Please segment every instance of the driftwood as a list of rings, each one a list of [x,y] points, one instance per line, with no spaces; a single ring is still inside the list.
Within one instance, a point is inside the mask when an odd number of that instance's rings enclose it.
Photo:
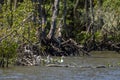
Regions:
[[[50,67],[70,67],[68,65],[56,64],[48,64],[45,66]]]
[[[120,50],[120,43],[114,43],[110,41],[107,42],[109,43],[106,43],[110,49],[111,50],[113,50],[119,52]]]
[[[85,46],[80,45],[75,41],[73,39],[69,39],[69,40],[62,42],[61,45],[65,47],[65,46],[69,45],[69,47],[73,47],[78,53],[76,53],[80,55],[80,52],[84,53],[82,54],[85,55],[83,54],[90,56],[90,54],[82,48]]]
[[[50,67],[73,67],[86,68],[106,68],[108,67],[104,65],[92,66],[79,66],[69,65],[63,64],[65,65],[61,64],[48,64],[45,66]]]
[[[17,61],[16,61],[18,65],[36,65],[37,63],[36,59],[38,55],[39,56],[44,56],[48,55],[57,56],[64,56],[62,55],[67,56],[72,56],[70,55],[75,56],[77,56],[75,55],[80,56],[82,52],[83,55],[88,55],[89,57],[89,53],[82,48],[85,47],[78,44],[72,39],[66,40],[68,41],[63,41],[59,47],[59,45],[55,39],[51,41],[47,41],[46,39],[47,44],[43,45],[42,43],[42,46],[45,46],[46,47],[43,54],[43,51],[41,51],[41,47],[42,49],[41,45],[38,44],[34,44],[34,46],[32,43],[28,44],[24,44],[20,45],[20,47],[18,49],[18,57]]]
[[[70,55],[75,56],[80,56],[82,52],[82,55],[85,55],[90,56],[89,52],[86,50],[89,50],[84,48],[90,48],[83,45],[78,44],[77,42],[72,39],[70,39],[66,41],[63,40],[61,44],[60,43],[60,47],[59,45],[55,39],[51,41],[47,40],[44,42],[48,42],[47,43],[43,45],[43,44],[41,45],[46,47],[45,51],[44,49],[44,54],[43,51],[39,51],[41,50],[41,46],[38,44],[31,45],[30,43],[29,47],[31,48],[27,48],[28,50],[28,52],[23,52],[19,53],[18,60],[17,59],[18,63],[17,61],[18,64],[27,66],[32,65],[38,65],[37,61],[38,62],[37,60],[36,62],[37,56],[44,56],[48,55],[57,56],[63,56],[61,55],[68,56],[72,56]],[[101,44],[99,43],[100,44],[96,46],[96,51],[99,47],[104,48],[108,48],[106,49],[110,48],[112,51],[112,49],[117,51],[118,50],[119,52],[120,48],[120,43],[117,43],[115,44],[109,41],[107,42],[101,42]],[[52,64],[50,65],[46,65],[49,67],[68,67],[68,64],[67,66],[65,65],[66,66],[62,65]],[[95,68],[105,68],[105,66],[98,66]],[[24,45],[20,47],[24,47],[28,45],[29,44],[22,44]],[[24,48],[21,49],[24,50]],[[96,44],[98,44],[97,42]],[[30,53],[29,51],[30,49]]]
[[[56,39],[53,40],[47,43],[48,45],[49,47],[50,45],[50,51],[49,49],[47,50],[51,53],[50,54],[54,56],[54,55],[61,56],[63,55],[66,56],[74,55],[72,56],[79,55],[77,56],[81,55],[81,52],[84,56],[85,55],[91,56],[90,55],[87,51],[84,50],[84,46],[80,45],[75,41],[72,39],[68,39],[70,40],[64,41],[62,38],[62,41],[59,47],[59,44]]]
[[[19,53],[18,55],[19,55],[17,59],[15,64],[17,65],[30,66],[34,66],[40,64],[39,60],[40,62],[40,56],[38,55],[33,54],[32,50],[31,52],[27,52],[23,51],[23,53]],[[38,59],[38,57],[39,57],[39,58]]]

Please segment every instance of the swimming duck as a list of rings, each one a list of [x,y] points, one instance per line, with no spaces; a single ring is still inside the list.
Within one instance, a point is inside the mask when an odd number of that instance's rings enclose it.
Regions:
[[[53,58],[50,57],[50,55],[48,55],[46,60],[45,61],[48,65],[48,63],[52,63],[54,61]]]
[[[37,56],[36,59],[36,64],[40,64],[41,56]]]
[[[65,61],[63,59],[66,57],[62,56],[61,55],[60,60],[59,58],[57,62],[59,63],[63,63]]]
[[[63,56],[59,57],[61,58],[53,59],[54,58],[50,57],[50,54],[49,56],[48,54],[46,62],[49,63],[63,63],[64,62],[64,58],[66,57]]]

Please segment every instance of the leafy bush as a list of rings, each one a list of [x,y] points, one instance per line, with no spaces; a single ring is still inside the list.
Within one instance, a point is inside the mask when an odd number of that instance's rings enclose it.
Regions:
[[[8,40],[5,40],[1,42],[0,45],[0,63],[3,59],[4,60],[4,64],[3,65],[7,64],[12,62],[9,61],[11,60],[14,60],[16,58],[17,54],[16,55],[17,51],[17,48],[18,46],[16,42],[12,42]],[[7,63],[7,62],[8,62],[9,63]]]

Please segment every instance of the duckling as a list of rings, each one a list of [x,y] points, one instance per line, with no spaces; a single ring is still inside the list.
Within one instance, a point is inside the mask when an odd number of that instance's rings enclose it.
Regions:
[[[113,65],[108,63],[107,66],[109,67],[113,67]]]
[[[53,62],[53,58],[50,57],[50,55],[48,55],[46,60],[45,61],[47,64]]]
[[[37,56],[36,59],[36,64],[39,65],[40,64],[41,56]]]
[[[41,65],[42,65],[46,64],[46,60],[42,58],[40,60]]]
[[[62,59],[66,58],[64,56],[60,57],[60,60],[59,58],[57,62],[59,63],[63,63],[65,61]]]

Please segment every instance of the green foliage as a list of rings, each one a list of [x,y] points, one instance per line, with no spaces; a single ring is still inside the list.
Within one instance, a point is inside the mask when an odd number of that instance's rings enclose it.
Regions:
[[[6,61],[7,59],[14,60],[16,58],[17,48],[20,43],[18,43],[23,41],[23,38],[25,42],[29,42],[26,40],[32,41],[30,42],[35,42],[36,40],[36,34],[35,36],[36,30],[36,26],[35,26],[33,21],[30,19],[26,20],[29,15],[34,14],[34,10],[33,3],[32,4],[31,0],[24,0],[24,2],[20,3],[17,4],[16,8],[14,8],[14,6],[13,1],[11,6],[10,3],[11,2],[5,2],[5,3],[2,7],[2,12],[0,14],[0,20],[2,25],[0,25],[0,37],[2,37],[2,38],[7,35],[11,32],[15,30],[16,30],[17,33],[11,34],[11,35],[7,37],[7,40],[5,39],[4,38],[0,44],[0,59],[4,58]]]
[[[120,0],[105,0],[103,4],[103,8],[105,8],[107,10],[118,10],[119,9],[120,1]]]
[[[76,36],[76,40],[77,42],[82,44],[86,42],[85,41],[89,39],[91,36],[92,35],[85,32],[87,31],[82,31],[82,32],[77,34]]]
[[[25,38],[29,38],[30,41],[36,41],[35,32],[36,34],[36,25],[33,24],[35,23],[31,20],[30,19],[26,20],[28,16],[31,16],[29,15],[34,14],[34,10],[33,3],[32,4],[31,0],[24,0],[24,2],[22,3],[18,3],[19,7],[18,5],[17,8],[14,8],[14,6],[12,3],[12,11],[10,8],[10,4],[8,3],[9,4],[4,4],[2,7],[2,13],[0,13],[0,15],[3,17],[1,18],[0,19],[4,27],[4,29],[0,31],[0,35],[1,35],[5,32],[7,33],[5,34],[10,33],[5,31],[10,31],[17,30],[17,33],[20,35],[24,36]],[[19,38],[19,40],[23,40],[21,39]],[[11,23],[12,25],[12,26],[10,25]],[[1,25],[0,27],[2,27]],[[29,29],[30,27],[30,31]],[[22,36],[21,38],[23,38]]]
[[[119,30],[120,32],[120,5],[119,7],[120,3],[120,0],[106,0],[103,5],[103,13],[104,21],[105,25],[104,23],[103,28],[107,30],[108,32],[107,31],[108,35],[108,39],[109,38],[115,41],[120,41],[119,34],[120,34]]]
[[[120,3],[120,0],[104,0],[101,7],[99,5],[99,0],[97,5],[96,3],[95,9],[94,13],[95,11],[95,24],[99,25],[99,17],[100,19],[100,16],[103,21],[103,25],[102,25],[100,30],[96,32],[98,33],[97,34],[99,33],[101,35],[107,34],[107,37],[105,38],[109,38],[107,39],[112,40],[116,42],[119,42],[120,40],[119,33],[120,35],[120,5],[119,7]],[[95,32],[96,38],[98,40],[99,40],[99,36],[98,34],[97,36]]]
[[[11,7],[10,2],[6,2],[4,3],[6,4],[2,5],[2,9],[0,12],[0,23],[2,26],[0,25],[0,38],[8,34],[12,31],[17,30],[17,34],[20,34],[14,37],[12,43],[10,40],[12,38],[8,37],[7,39],[9,40],[4,40],[0,43],[0,54],[1,58],[4,54],[5,57],[9,56],[9,58],[13,58],[16,57],[16,50],[18,45],[17,42],[22,42],[23,40],[26,44],[28,42],[27,40],[31,41],[33,43],[37,42],[36,33],[36,28],[40,27],[40,22],[39,15],[40,13],[35,9],[38,8],[38,3],[35,3],[30,0],[23,0],[23,2],[22,3],[18,3],[18,5],[15,9],[14,7],[14,3],[12,1],[12,5]],[[96,41],[100,41],[105,33],[107,34],[107,38],[114,41],[119,42],[120,40],[120,0],[103,0],[103,3],[101,9],[99,9],[99,2],[98,0],[94,0],[94,13],[95,21],[94,26],[96,30],[95,35]],[[67,37],[74,38],[77,42],[82,43],[86,42],[84,41],[91,37],[91,34],[87,33],[86,25],[85,16],[85,8],[84,10],[85,5],[84,0],[79,0],[79,3],[75,10],[75,5],[77,0],[67,0],[66,6],[67,10],[66,21],[66,27],[63,27],[63,35],[68,32],[69,37],[68,35]],[[51,5],[53,4],[54,0],[47,0],[45,1],[43,0],[43,3],[41,7],[45,9],[47,21],[45,22],[47,23],[51,23],[51,17],[53,13],[52,11],[52,7]],[[59,13],[57,17],[57,23],[59,23],[59,22],[63,16],[64,11],[63,0],[60,0]],[[29,15],[30,15],[33,14],[36,16],[36,19],[38,21],[34,22],[31,18],[27,20],[26,20]],[[99,19],[100,15],[103,20],[104,24],[102,25],[100,29],[98,29]],[[88,15],[89,20],[87,28],[88,27],[92,24],[91,23],[90,18],[91,14],[90,12]],[[43,46],[40,50],[44,52],[48,47],[49,50],[49,47],[45,46]],[[47,28],[46,33],[48,33],[50,28],[50,24],[46,26]],[[45,27],[46,25],[46,24],[44,25]],[[62,24],[63,26],[63,21]]]
[[[96,32],[95,33],[95,37],[97,42],[100,42],[102,40],[103,36],[102,32],[99,30]]]
[[[11,60],[16,58],[17,56],[17,52],[18,44],[14,42],[12,42],[8,40],[5,40],[1,42],[0,45],[0,59],[2,59],[2,58],[6,60],[8,59],[12,59]]]

